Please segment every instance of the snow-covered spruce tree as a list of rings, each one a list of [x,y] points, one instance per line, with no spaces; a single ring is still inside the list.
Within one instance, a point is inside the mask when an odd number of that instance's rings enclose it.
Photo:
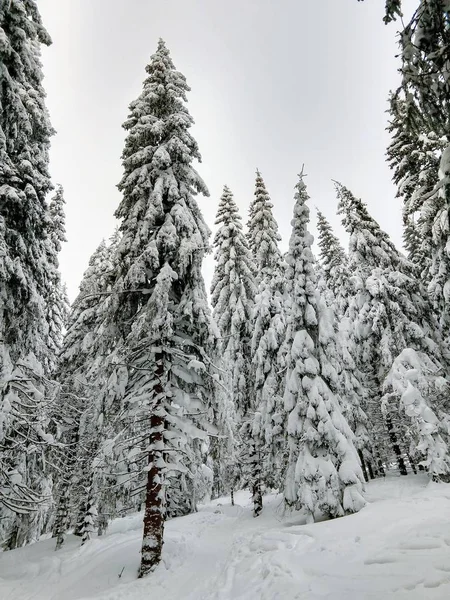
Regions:
[[[221,337],[220,346],[225,367],[229,374],[226,384],[230,389],[238,421],[240,465],[235,465],[235,477],[237,482],[239,476],[239,468],[243,466],[241,476],[251,487],[255,505],[255,514],[260,512],[262,501],[260,483],[259,462],[252,432],[252,415],[254,408],[252,380],[251,353],[252,319],[256,289],[255,280],[255,265],[242,226],[241,217],[231,191],[225,185],[219,204],[215,222],[219,227],[214,238],[215,256],[216,265],[211,287],[211,300],[213,308],[213,316]]]
[[[189,88],[183,75],[176,70],[164,42],[160,40],[155,54],[151,57],[141,94],[130,106],[129,116],[124,125],[127,134],[122,158],[124,171],[119,187],[123,198],[116,212],[122,235],[117,254],[117,271],[109,319],[116,326],[121,339],[109,365],[111,390],[121,407],[125,429],[119,442],[132,444],[133,459],[147,479],[140,577],[147,575],[161,560],[165,515],[165,490],[172,474],[189,472],[189,463],[197,459],[197,440],[205,440],[214,398],[210,381],[211,320],[201,269],[203,257],[208,250],[209,232],[195,199],[195,193],[209,194],[206,186],[192,165],[194,160],[201,160],[198,147],[189,130],[193,122],[185,103]]]
[[[450,170],[450,120],[449,116],[450,98],[450,72],[448,68],[448,62],[450,58],[450,31],[448,25],[449,6],[447,0],[420,0],[416,11],[400,33],[399,40],[402,61],[400,70],[402,78],[399,94],[405,99],[404,108],[403,128],[410,134],[424,133],[428,138],[432,135],[446,142],[446,150],[442,153],[440,167],[440,177],[434,192],[427,199],[425,211],[421,216],[432,235],[430,292],[433,298],[435,311],[440,315],[440,327],[448,339],[450,328],[449,293],[450,285],[450,261],[448,253],[450,227],[448,217],[450,198],[449,176]],[[387,14],[388,20],[394,20],[397,14],[393,11]]]
[[[1,52],[0,133],[0,418],[2,423],[0,437],[0,520],[4,547],[11,548],[22,545],[38,535],[35,518],[46,501],[41,490],[50,488],[45,481],[45,449],[53,440],[46,432],[51,388],[47,378],[54,360],[46,310],[52,291],[51,275],[54,271],[47,258],[50,251],[46,197],[51,187],[48,171],[48,153],[50,137],[53,133],[46,110],[39,53],[40,44],[50,44],[50,39],[41,22],[36,3],[32,0],[17,0],[0,4]]]
[[[412,263],[417,265],[417,272],[423,282],[428,284],[433,246],[433,223],[442,201],[432,193],[438,180],[438,176],[440,156],[446,144],[445,138],[439,138],[435,133],[424,128],[424,124],[418,124],[413,128],[408,126],[406,101],[401,97],[401,91],[390,95],[390,122],[388,126],[392,139],[387,151],[388,160],[393,173],[393,179],[398,188],[397,195],[403,202],[404,246]]]
[[[326,285],[332,293],[336,303],[337,315],[342,316],[345,312],[349,291],[349,274],[347,257],[345,251],[327,219],[321,211],[317,210],[317,223],[319,252],[320,265],[323,271]]]
[[[285,335],[284,293],[285,281],[285,265],[278,245],[281,238],[278,231],[278,226],[272,211],[273,206],[261,175],[257,170],[255,186],[255,196],[250,208],[250,215],[247,235],[257,270],[258,284],[253,317],[253,333],[251,347],[252,361],[254,376],[254,404],[255,410],[252,426],[252,436],[258,448],[255,456],[261,457],[255,469],[261,469],[261,480],[270,487],[281,487],[285,453],[285,430],[283,426],[283,411],[284,373],[279,364],[279,354]]]
[[[386,394],[388,387],[385,379],[396,359],[405,349],[410,349],[428,357],[437,372],[441,370],[442,353],[433,313],[427,298],[423,296],[421,287],[414,275],[413,265],[397,251],[387,235],[370,216],[365,205],[343,186],[338,184],[339,211],[343,216],[343,224],[350,236],[349,263],[355,290],[347,315],[352,322],[356,336],[358,366],[364,377],[365,386],[369,391],[368,413],[376,440],[377,449],[385,459],[390,457],[389,445],[396,455],[401,474],[407,474],[403,453],[408,451],[407,443],[411,445],[411,450],[420,461],[423,457],[414,451],[420,443],[420,433],[411,426],[411,422],[401,409],[398,393]]]
[[[53,527],[53,534],[57,539],[57,549],[61,547],[66,530],[75,523],[80,504],[86,505],[84,488],[90,486],[93,456],[87,451],[93,448],[93,438],[99,435],[98,420],[103,408],[99,401],[101,397],[100,391],[104,384],[102,368],[115,340],[113,335],[107,335],[104,330],[104,324],[109,304],[114,271],[114,258],[120,238],[116,233],[111,240],[109,245],[103,240],[89,260],[89,266],[84,274],[79,293],[72,306],[56,375],[59,385],[59,393],[55,405],[53,420],[56,424],[61,447],[55,449],[52,462],[58,465],[59,475],[55,489],[57,504],[56,518]],[[96,440],[94,444],[97,448],[102,440]]]
[[[262,276],[263,272],[269,274],[282,270],[283,262],[281,253],[279,249],[279,244],[281,237],[278,231],[278,225],[273,214],[273,205],[260,172],[257,169],[255,184],[254,198],[249,207],[249,219],[247,225],[247,234],[248,244],[253,256],[259,276]]]
[[[63,187],[58,184],[55,195],[51,198],[48,208],[48,232],[49,236],[48,245],[48,263],[51,269],[49,276],[49,290],[45,307],[49,329],[49,337],[51,356],[53,371],[56,365],[56,358],[60,351],[62,345],[63,329],[67,322],[68,314],[70,309],[66,291],[61,279],[58,257],[62,247],[62,243],[66,242],[65,221],[64,204],[65,204]]]
[[[340,242],[322,212],[318,211],[318,243],[320,250],[320,264],[324,277],[325,289],[323,293],[327,306],[329,327],[334,329],[336,338],[336,349],[330,353],[330,359],[334,358],[334,367],[338,374],[340,397],[341,395],[343,413],[355,436],[354,444],[357,449],[366,481],[373,473],[370,436],[368,430],[368,420],[364,409],[365,401],[365,393],[361,381],[362,377],[357,368],[354,359],[356,351],[353,327],[346,313],[350,298],[352,294],[347,256]]]
[[[330,517],[337,517],[349,512],[356,512],[365,504],[361,494],[363,477],[354,445],[352,432],[341,412],[339,397],[332,391],[334,376],[326,363],[326,350],[332,331],[324,330],[320,311],[323,306],[318,295],[314,260],[311,250],[313,239],[307,228],[309,220],[308,196],[302,171],[296,186],[294,213],[288,256],[287,282],[290,299],[287,335],[289,350],[287,360],[288,365],[284,398],[285,408],[288,416],[287,425],[289,448],[289,459],[284,494],[287,505],[301,507],[306,511],[308,521],[313,521],[318,511]]]
[[[385,394],[384,401],[388,403],[391,396],[400,397],[400,403],[402,408],[411,420],[415,435],[415,440],[418,444],[415,450],[421,453],[423,460],[420,466],[430,473],[434,481],[450,481],[450,404],[448,400],[449,381],[443,377],[444,369],[426,354],[406,347],[396,358],[384,383]]]

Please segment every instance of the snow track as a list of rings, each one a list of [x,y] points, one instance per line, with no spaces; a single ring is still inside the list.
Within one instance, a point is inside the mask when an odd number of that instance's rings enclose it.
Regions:
[[[450,485],[429,484],[420,476],[405,478],[389,478],[372,482],[367,489],[368,506],[356,515],[306,526],[301,513],[280,516],[280,497],[266,495],[264,513],[257,520],[252,517],[248,493],[238,492],[236,502],[242,506],[231,507],[224,499],[202,507],[199,513],[167,522],[163,564],[146,580],[136,580],[141,536],[141,514],[115,521],[105,537],[92,540],[80,549],[78,540],[69,536],[64,550],[54,553],[54,540],[46,540],[20,550],[0,554],[0,600],[147,600],[152,597],[167,600],[398,600],[447,600],[450,596]]]

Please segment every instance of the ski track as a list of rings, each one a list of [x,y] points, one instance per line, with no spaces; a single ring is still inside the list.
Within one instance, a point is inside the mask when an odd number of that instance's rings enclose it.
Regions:
[[[232,507],[225,498],[202,507],[198,513],[167,522],[162,564],[145,580],[136,580],[139,558],[142,515],[135,515],[114,521],[106,537],[93,539],[83,547],[79,547],[79,540],[70,535],[62,551],[54,552],[54,540],[46,540],[19,550],[0,554],[0,599],[6,600],[147,600],[152,597],[167,600],[402,600],[447,600],[450,596],[450,484],[428,484],[423,476],[378,479],[367,486],[368,506],[358,514],[339,519],[306,525],[300,513],[281,515],[280,496],[266,495],[264,512],[256,519],[252,518],[249,494],[239,491],[236,501],[239,505]]]

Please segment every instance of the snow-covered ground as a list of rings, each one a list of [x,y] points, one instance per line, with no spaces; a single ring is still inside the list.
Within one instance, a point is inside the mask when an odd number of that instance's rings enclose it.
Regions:
[[[19,550],[0,554],[0,600],[79,600],[83,599],[110,600],[290,600],[299,599],[364,600],[369,599],[446,600],[450,598],[450,485],[428,484],[423,476],[411,476],[406,478],[390,477],[367,485],[368,506],[356,515],[306,526],[300,513],[282,516],[280,496],[266,496],[264,513],[257,520],[252,517],[248,493],[241,492],[236,495],[237,506],[231,507],[225,499],[215,501],[195,514],[167,522],[163,564],[145,580],[136,580],[139,558],[142,514],[114,521],[105,537],[92,540],[81,549],[78,540],[70,535],[63,550],[54,553],[54,540],[46,540]]]

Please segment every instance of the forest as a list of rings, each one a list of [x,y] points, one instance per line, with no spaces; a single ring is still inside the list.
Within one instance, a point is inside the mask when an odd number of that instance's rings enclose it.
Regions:
[[[191,131],[194,121],[188,109],[189,84],[175,66],[167,44],[160,38],[146,66],[140,95],[128,106],[119,189],[122,198],[114,213],[118,224],[110,239],[100,240],[83,276],[76,299],[70,305],[58,257],[66,240],[64,187],[53,182],[49,168],[49,149],[54,132],[46,104],[40,48],[51,43],[35,0],[7,0],[0,3],[0,475],[0,564],[9,552],[49,539],[57,555],[72,543],[85,547],[107,534],[110,525],[139,513],[141,548],[137,578],[156,578],[165,550],[165,530],[173,519],[197,513],[200,506],[224,497],[232,507],[247,489],[253,517],[262,521],[275,493],[284,515],[301,514],[308,532],[321,522],[359,513],[363,521],[371,491],[394,475],[406,483],[412,475],[444,491],[450,480],[450,1],[419,0],[411,19],[403,19],[401,0],[387,0],[384,21],[394,37],[399,30],[399,85],[387,91],[390,141],[385,153],[398,194],[390,206],[403,215],[403,250],[399,250],[356,194],[340,181],[334,182],[337,212],[350,242],[347,248],[308,192],[307,160],[293,176],[291,236],[284,253],[269,186],[257,169],[249,214],[244,216],[228,184],[223,186],[212,235],[196,199],[210,194],[201,176],[201,152]],[[211,288],[207,290],[201,265],[210,252],[215,264]],[[291,598],[274,592],[254,592],[241,598]],[[317,219],[319,253],[314,253],[310,219]],[[364,10],[367,2],[353,2],[352,10]]]

